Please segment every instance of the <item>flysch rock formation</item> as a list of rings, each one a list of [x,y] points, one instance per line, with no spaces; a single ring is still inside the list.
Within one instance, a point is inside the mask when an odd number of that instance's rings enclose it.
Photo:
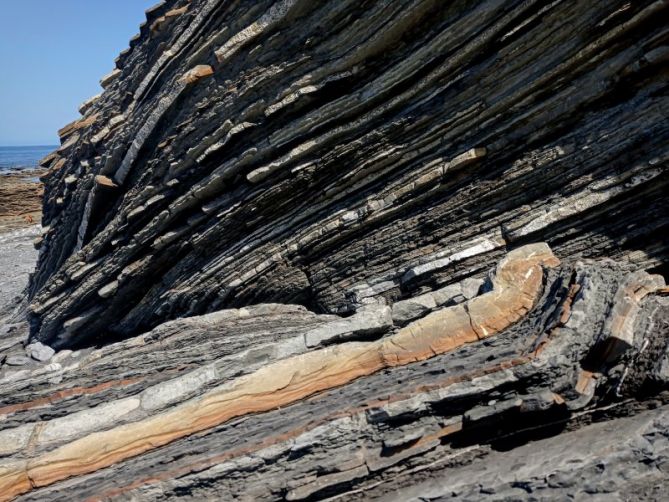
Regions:
[[[80,119],[60,129],[61,147],[43,160],[45,195],[37,264],[22,301],[0,309],[0,500],[336,500],[545,499],[660,500],[669,487],[669,290],[666,285],[669,219],[666,207],[669,131],[667,2],[472,1],[167,0],[147,11],[147,19],[102,83],[103,93],[81,104]]]
[[[669,221],[666,208],[668,123],[665,2],[522,2],[362,1],[316,2],[301,0],[237,2],[184,0],[157,5],[113,72],[103,80],[103,95],[82,105],[83,118],[61,129],[63,145],[43,163],[49,170],[39,263],[31,285],[31,325],[34,338],[57,347],[78,347],[135,335],[175,318],[264,302],[298,303],[318,312],[349,314],[365,303],[406,298],[489,270],[508,248],[545,240],[560,258],[607,256],[643,269],[661,267],[667,255]]]
[[[6,359],[0,374],[2,428],[0,432],[0,500],[158,500],[175,498],[239,500],[314,500],[336,496],[346,499],[472,496],[495,493],[516,497],[536,491],[550,497],[637,493],[635,487],[666,489],[669,415],[665,390],[669,381],[669,299],[661,276],[628,271],[611,261],[562,264],[544,243],[513,249],[498,265],[486,291],[468,299],[459,294],[447,305],[398,328],[387,305],[368,306],[348,318],[311,312],[299,305],[263,304],[170,321],[145,334],[96,349],[54,351],[36,341],[23,348],[18,341],[2,350]],[[630,415],[611,424],[601,420]]]

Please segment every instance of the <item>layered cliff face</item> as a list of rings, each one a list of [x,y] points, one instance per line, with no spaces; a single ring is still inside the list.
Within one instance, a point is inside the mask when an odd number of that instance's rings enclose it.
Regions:
[[[655,499],[667,488],[669,448],[669,291],[661,274],[667,271],[669,216],[666,205],[669,126],[667,2],[442,1],[170,0],[147,11],[147,22],[102,82],[105,92],[81,105],[81,119],[61,129],[62,146],[46,159],[44,222],[38,264],[27,291],[27,322],[0,326],[0,500],[154,500],[175,498],[241,500],[395,499],[581,497],[594,494]]]
[[[364,1],[316,2],[300,0],[234,2],[169,1],[148,12],[148,21],[103,82],[103,95],[82,105],[83,118],[61,130],[63,145],[49,160],[44,222],[46,228],[37,271],[31,283],[33,337],[57,347],[73,347],[128,337],[175,318],[263,302],[299,303],[322,313],[351,313],[363,304],[409,297],[465,278],[484,274],[507,250],[528,242],[547,241],[559,258],[610,256],[642,269],[658,267],[667,256],[668,217],[666,212],[668,121],[665,2],[518,2]]]

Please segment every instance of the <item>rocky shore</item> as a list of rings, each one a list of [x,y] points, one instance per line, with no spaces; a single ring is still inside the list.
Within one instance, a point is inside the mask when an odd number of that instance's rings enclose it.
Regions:
[[[34,240],[40,237],[41,227],[34,224],[23,228],[0,231],[0,322],[2,322],[3,313],[7,313],[20,302],[21,295],[28,286],[29,274],[34,271],[37,252],[34,247]]]
[[[46,171],[40,168],[8,171],[0,171],[0,234],[13,230],[40,224],[42,210],[43,186],[39,178],[44,175]]]
[[[41,234],[41,221],[43,186],[39,179],[46,171],[37,168],[0,172],[0,320],[19,303],[20,297],[28,285],[29,274],[34,271],[37,254],[34,244]]]
[[[0,325],[0,501],[121,500],[479,500],[663,500],[669,469],[669,258],[667,78],[669,3],[653,0],[596,2],[461,0],[453,1],[167,0],[146,11],[147,19],[102,83],[103,93],[81,104],[81,118],[60,129],[61,146],[41,163],[48,169],[36,266],[25,295],[10,305],[11,320]],[[7,235],[5,265],[29,258],[27,243],[37,229],[28,227]],[[14,295],[25,283],[27,268],[8,271],[7,295]],[[14,222],[30,223],[15,197],[7,210]]]

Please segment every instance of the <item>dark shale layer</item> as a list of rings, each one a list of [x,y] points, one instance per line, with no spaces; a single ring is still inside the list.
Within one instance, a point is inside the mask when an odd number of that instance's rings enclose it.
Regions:
[[[298,303],[323,313],[350,313],[366,302],[401,299],[487,271],[507,250],[528,242],[547,241],[559,258],[613,257],[638,269],[662,268],[668,253],[669,215],[666,208],[669,125],[666,2],[468,1],[359,1],[316,2],[304,0],[259,1],[181,0],[158,5],[104,83],[103,95],[82,107],[83,118],[61,130],[63,146],[46,160],[45,230],[37,271],[30,285],[32,338],[64,348],[129,337],[175,318],[263,302]]]
[[[61,129],[62,147],[43,160],[45,197],[38,263],[23,300],[6,307],[0,297],[0,500],[342,500],[543,499],[662,500],[669,485],[669,294],[663,275],[668,271],[669,55],[668,2],[360,0],[168,0],[147,11],[147,21],[102,82],[104,92],[80,106],[81,118]]]

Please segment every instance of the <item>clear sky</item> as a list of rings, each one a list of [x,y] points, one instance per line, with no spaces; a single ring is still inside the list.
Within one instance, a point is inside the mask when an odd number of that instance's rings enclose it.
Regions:
[[[0,0],[0,146],[43,145],[58,145],[57,130],[78,117],[78,107],[83,101],[100,92],[99,79],[114,68],[114,60],[128,44],[130,38],[139,31],[139,24],[145,20],[144,11],[158,0]]]

